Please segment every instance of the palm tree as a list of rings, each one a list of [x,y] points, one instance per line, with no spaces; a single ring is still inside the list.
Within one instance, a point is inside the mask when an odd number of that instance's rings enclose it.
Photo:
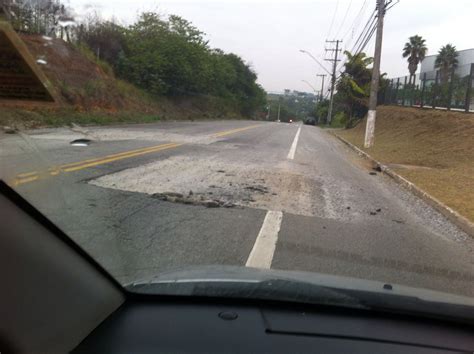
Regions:
[[[440,70],[440,74],[441,82],[444,83],[448,82],[450,73],[452,70],[457,68],[458,64],[458,59],[459,53],[458,55],[455,45],[447,44],[440,49],[437,57],[435,63],[435,68]]]
[[[410,74],[410,86],[413,80],[414,83],[414,78],[420,62],[423,61],[426,56],[428,49],[426,45],[426,40],[420,36],[416,35],[411,37],[410,37],[403,50],[403,57],[407,59],[408,63],[408,67]]]

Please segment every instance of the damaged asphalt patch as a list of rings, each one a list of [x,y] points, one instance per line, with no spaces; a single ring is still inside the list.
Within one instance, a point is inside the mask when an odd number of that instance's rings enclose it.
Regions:
[[[194,157],[176,156],[167,159],[132,168],[98,178],[89,182],[94,185],[102,187],[149,194],[154,198],[165,201],[193,205],[199,205],[211,208],[222,207],[249,207],[267,210],[281,210],[299,215],[310,216],[318,215],[317,201],[313,196],[318,193],[318,182],[312,179],[280,167],[264,168],[260,165],[231,163],[221,160],[217,157]]]

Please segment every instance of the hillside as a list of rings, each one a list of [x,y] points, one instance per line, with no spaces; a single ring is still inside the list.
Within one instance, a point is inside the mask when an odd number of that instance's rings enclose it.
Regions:
[[[116,78],[112,70],[108,64],[95,58],[91,51],[82,46],[77,47],[60,39],[53,39],[38,35],[22,35],[21,37],[36,60],[40,59],[46,64],[38,64],[52,84],[57,98],[57,105],[46,107],[37,106],[25,103],[20,104],[15,107],[8,106],[4,107],[0,106],[0,124],[5,125],[29,128],[41,126],[54,126],[66,124],[73,122],[80,124],[103,124],[119,122],[145,122],[166,119],[190,119],[241,118],[235,108],[218,98],[210,96],[181,97],[177,98],[155,97],[125,81]]]
[[[390,166],[399,173],[432,195],[470,219],[474,221],[474,115],[457,112],[451,112],[398,107],[383,107],[378,108],[375,145],[372,149],[366,149],[373,157]],[[337,132],[343,137],[362,148],[365,130],[365,120],[353,129]]]

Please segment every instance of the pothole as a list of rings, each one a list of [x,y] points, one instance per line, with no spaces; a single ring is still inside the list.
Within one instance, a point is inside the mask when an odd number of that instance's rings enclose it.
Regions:
[[[70,142],[70,145],[74,146],[78,146],[82,147],[89,146],[92,142],[92,140],[88,139],[80,138],[82,139],[76,139]]]
[[[216,199],[211,199],[204,195],[195,194],[191,192],[186,195],[180,193],[168,192],[162,193],[155,193],[151,195],[151,197],[159,200],[190,205],[197,205],[204,206],[208,208],[221,208],[219,207],[228,208],[233,208],[238,206],[232,202]]]

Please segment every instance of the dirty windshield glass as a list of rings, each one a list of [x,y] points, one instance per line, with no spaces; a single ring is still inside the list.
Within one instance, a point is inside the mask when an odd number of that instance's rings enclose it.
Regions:
[[[325,285],[350,284],[396,293],[399,289],[438,292],[448,302],[451,296],[474,296],[474,43],[472,35],[473,0],[458,0],[455,7],[443,1],[342,0],[298,1],[174,1],[0,0],[0,178],[51,220],[123,285],[175,280],[206,281],[204,289],[223,279],[242,286],[284,274],[286,290],[291,278]]]

